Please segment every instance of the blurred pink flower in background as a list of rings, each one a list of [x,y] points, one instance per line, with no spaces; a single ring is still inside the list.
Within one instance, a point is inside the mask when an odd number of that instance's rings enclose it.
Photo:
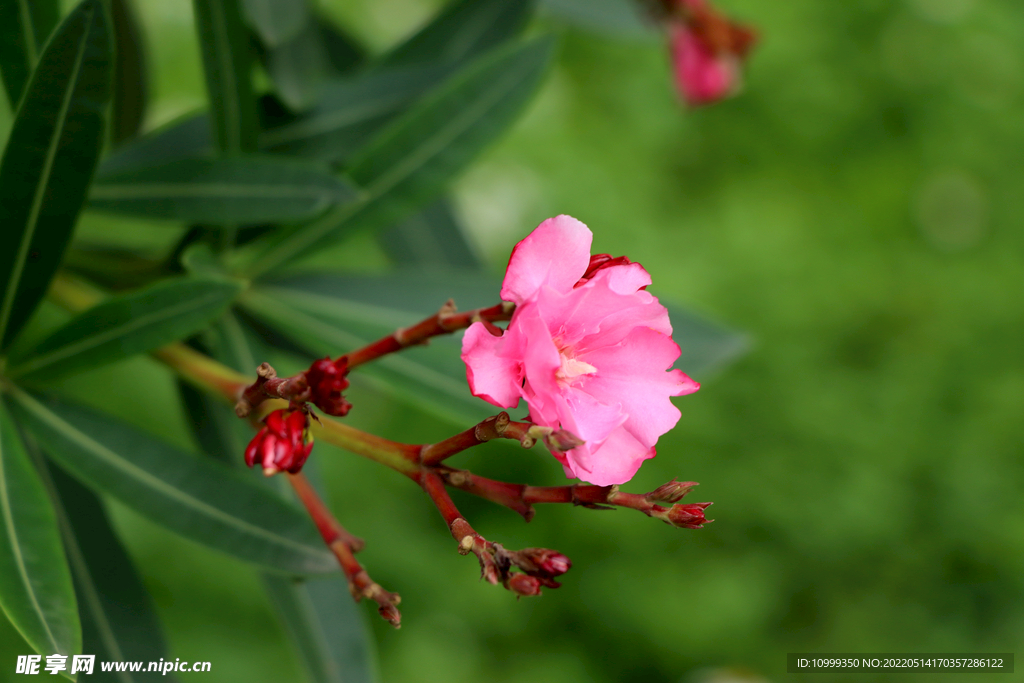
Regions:
[[[502,300],[516,303],[516,311],[503,334],[479,321],[466,329],[461,354],[467,366],[467,376],[472,393],[502,408],[512,408],[524,397],[534,424],[569,430],[586,443],[563,453],[554,452],[568,475],[599,485],[621,484],[632,478],[644,460],[654,456],[656,439],[674,426],[681,414],[668,397],[694,393],[700,386],[679,370],[669,370],[681,351],[672,339],[667,310],[645,289],[652,281],[642,265],[606,255],[590,255],[592,233],[581,221],[563,215],[545,221],[513,249],[501,292]]]
[[[677,87],[688,104],[694,106],[710,104],[735,94],[741,85],[741,66],[756,39],[756,35],[751,29],[734,23],[719,13],[703,0],[663,0],[673,68]]]

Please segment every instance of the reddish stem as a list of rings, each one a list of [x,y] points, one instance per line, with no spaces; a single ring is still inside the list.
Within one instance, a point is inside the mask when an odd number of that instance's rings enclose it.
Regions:
[[[409,327],[400,329],[388,336],[345,355],[349,369],[410,346],[423,343],[431,337],[449,333],[469,327],[472,323],[480,321],[490,323],[510,320],[515,308],[514,304],[503,302],[494,306],[457,313],[453,301],[449,300],[437,313]]]
[[[348,580],[350,591],[356,601],[366,597],[378,603],[381,616],[397,628],[400,624],[401,615],[397,608],[401,600],[398,594],[387,591],[371,579],[365,570],[355,558],[354,553],[363,548],[363,541],[349,533],[334,517],[304,475],[297,473],[288,476],[290,482],[315,523],[324,541],[336,557],[343,572]]]

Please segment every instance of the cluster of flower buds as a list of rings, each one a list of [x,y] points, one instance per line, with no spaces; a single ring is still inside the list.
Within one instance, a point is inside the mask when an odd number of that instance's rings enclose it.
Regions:
[[[690,106],[710,104],[733,95],[739,90],[741,83],[741,66],[756,41],[756,32],[749,27],[734,22],[719,12],[705,0],[652,0],[652,11],[666,27],[677,89]]]
[[[352,405],[342,396],[342,392],[350,385],[347,379],[347,358],[343,356],[336,361],[326,358],[315,361],[305,373],[306,381],[310,392],[308,400],[325,413],[334,416],[346,416]]]
[[[263,420],[264,425],[250,442],[245,452],[245,462],[250,467],[260,463],[266,475],[270,476],[280,471],[295,473],[299,472],[310,454],[313,443],[308,437],[309,416],[304,409],[281,409],[269,413]]]

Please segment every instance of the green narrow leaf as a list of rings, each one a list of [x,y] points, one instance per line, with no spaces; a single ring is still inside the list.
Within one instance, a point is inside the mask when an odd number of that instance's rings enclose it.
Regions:
[[[356,193],[352,188],[318,164],[266,155],[246,155],[220,158],[200,158],[182,159],[153,167],[125,171],[97,178],[89,197],[90,208],[147,217],[215,224],[222,223],[253,223],[287,221],[315,216],[331,205],[353,199]]]
[[[298,154],[335,162],[342,162],[414,101],[488,50],[519,34],[529,18],[533,3],[525,0],[471,0],[453,3],[425,28],[356,77],[331,84],[322,91],[322,99],[308,115],[282,126],[265,131],[260,138],[261,148],[286,153]],[[326,40],[326,47],[337,52],[338,38]],[[347,57],[354,50],[342,44],[342,57]]]
[[[425,27],[378,60],[382,66],[440,61],[461,61],[479,55],[522,31],[531,16],[534,6],[533,0],[457,0],[449,3],[447,7]]]
[[[366,57],[366,51],[358,42],[330,20],[324,16],[317,14],[315,20],[321,32],[321,38],[325,46],[330,64],[337,74],[344,74],[351,71],[362,63]]]
[[[340,162],[361,146],[397,114],[453,72],[450,65],[429,64],[417,66],[377,70],[334,81],[323,88],[318,104],[303,116],[263,131],[260,136],[260,148],[279,153],[300,155],[333,162]]]
[[[138,291],[113,297],[80,314],[35,346],[26,357],[11,359],[10,377],[53,377],[115,361],[177,341],[203,328],[225,311],[242,288],[241,283],[224,279],[196,277],[183,277],[162,281]]]
[[[245,19],[256,31],[263,42],[269,47],[276,47],[297,36],[310,21],[310,15],[306,0],[241,0],[242,8]]]
[[[663,39],[657,23],[642,15],[642,3],[637,3],[632,0],[540,0],[540,4],[547,12],[564,21],[584,29],[594,31],[621,38],[642,39]]]
[[[234,264],[250,275],[261,274],[359,229],[375,229],[395,224],[436,198],[458,174],[487,146],[506,131],[538,87],[553,52],[553,39],[543,38],[496,51],[455,77],[390,125],[353,159],[348,175],[367,192],[362,201],[333,209],[317,220],[290,230],[279,231],[239,251]]]
[[[62,257],[85,197],[100,151],[105,126],[104,114],[111,90],[112,44],[109,23],[102,0],[84,0],[63,22],[47,44],[20,105],[0,168],[0,223],[9,239],[0,253],[0,286],[4,287],[0,305],[0,348],[6,347],[44,295]]]
[[[44,402],[15,388],[13,408],[52,460],[91,488],[106,493],[150,519],[186,537],[239,558],[278,571],[303,574],[337,571],[337,564],[306,514],[242,473],[205,458],[200,458],[164,443],[112,417],[78,406],[56,401]]]
[[[0,605],[10,620],[29,644],[41,655],[60,654],[68,656],[81,653],[82,638],[71,574],[64,554],[56,514],[42,482],[27,453],[13,421],[4,404],[0,401]]]
[[[674,366],[682,370],[698,380],[723,368],[749,351],[749,341],[746,335],[734,331],[680,306],[661,300],[668,310],[673,329],[673,338],[680,347],[681,353]]]
[[[60,11],[58,0],[0,0],[0,74],[12,109],[17,107],[32,72],[38,62],[44,44],[59,19]]]
[[[290,578],[264,574],[262,578],[266,589],[281,618],[312,683],[370,683],[377,680],[375,653],[364,616],[353,601],[344,577],[332,577],[321,580],[296,582]],[[191,417],[200,419],[191,422],[195,435],[207,454],[219,460],[241,465],[241,452],[253,433],[251,427],[237,418],[228,406],[214,402],[184,384],[182,398]],[[261,343],[252,330],[229,312],[205,336],[214,357],[234,369],[250,373],[264,356]],[[319,483],[313,462],[303,470],[315,487]],[[274,482],[266,482],[282,484],[278,477]]]
[[[147,63],[142,34],[129,0],[110,0],[111,16],[116,45],[114,90],[111,121],[111,142],[116,144],[136,136],[142,124],[148,100],[148,84],[146,70]]]
[[[402,266],[435,267],[478,268],[481,264],[458,222],[449,199],[442,198],[378,235],[377,241],[395,264]]]
[[[339,579],[329,579],[298,582],[284,577],[263,575],[264,585],[296,648],[311,683],[372,683],[379,680],[374,649],[371,643],[364,617],[351,597],[345,582]]]
[[[386,277],[343,277],[326,275],[295,278],[256,288],[246,293],[241,302],[245,309],[312,356],[337,355],[362,346],[435,313],[450,296],[464,309],[495,303],[499,286],[484,275],[447,270]],[[388,355],[357,370],[394,396],[431,414],[458,423],[478,421],[494,413],[494,407],[471,395],[460,355],[460,335],[434,338],[429,345],[404,350],[399,354]]]
[[[318,99],[333,69],[329,57],[320,26],[311,21],[304,25],[296,35],[287,40],[267,49],[265,60],[267,70],[274,84],[276,92],[284,103],[293,111],[302,111],[312,106]]]
[[[128,143],[118,148],[102,160],[97,171],[97,177],[104,177],[131,170],[143,169],[186,158],[208,156],[213,152],[209,115],[203,112],[184,115],[162,127]]]
[[[56,508],[78,598],[83,635],[82,652],[95,655],[99,661],[155,661],[167,657],[168,653],[154,606],[127,553],[115,534],[101,502],[97,496],[58,468],[51,466],[46,469],[47,483],[57,503]],[[105,673],[96,665],[88,680],[131,683],[148,677],[129,672]]]
[[[257,122],[256,106],[251,83],[252,57],[247,32],[241,18],[238,0],[193,0],[194,11],[213,123],[214,138],[221,151],[231,154],[256,150]]]

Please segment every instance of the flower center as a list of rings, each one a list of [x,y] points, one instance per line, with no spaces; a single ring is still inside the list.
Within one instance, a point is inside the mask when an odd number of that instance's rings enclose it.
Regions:
[[[597,372],[597,368],[570,355],[570,350],[561,348],[560,353],[561,366],[556,372],[556,381],[565,386],[573,385],[580,377]]]

